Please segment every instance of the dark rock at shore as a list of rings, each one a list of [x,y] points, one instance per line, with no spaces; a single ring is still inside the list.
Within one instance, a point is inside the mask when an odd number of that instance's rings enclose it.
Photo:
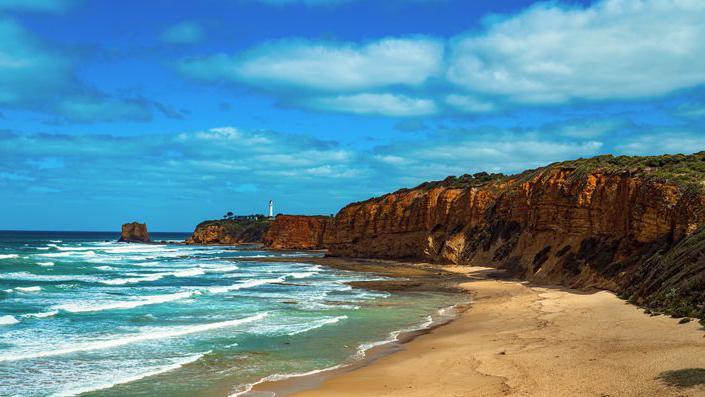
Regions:
[[[120,236],[119,242],[137,243],[150,243],[151,241],[148,233],[146,224],[135,222],[124,224],[122,226],[121,238]]]

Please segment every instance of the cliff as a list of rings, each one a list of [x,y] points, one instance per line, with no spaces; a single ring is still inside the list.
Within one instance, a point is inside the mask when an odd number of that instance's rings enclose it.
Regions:
[[[333,218],[324,216],[306,216],[284,215],[278,215],[265,235],[263,241],[266,247],[277,249],[320,249],[325,248],[324,236]]]
[[[261,243],[266,232],[271,225],[271,221],[267,219],[229,219],[227,220],[212,220],[203,222],[198,225],[191,236],[185,242],[186,244],[221,245],[228,245],[248,243]]]
[[[118,242],[145,243],[150,243],[150,237],[147,230],[146,224],[135,222],[131,222],[133,223],[122,224],[121,236]]]
[[[505,269],[521,278],[579,288],[595,287],[614,291],[638,304],[682,316],[705,316],[705,216],[705,152],[688,156],[620,157],[604,156],[554,164],[512,176],[476,174],[429,183],[346,206],[325,227],[323,242],[331,255],[343,256],[425,260],[440,263],[492,266]],[[287,248],[286,236],[281,236],[277,246]],[[309,232],[302,232],[295,242],[297,246],[305,245],[300,238]],[[317,231],[310,243],[319,244]],[[298,235],[291,227],[286,235]]]

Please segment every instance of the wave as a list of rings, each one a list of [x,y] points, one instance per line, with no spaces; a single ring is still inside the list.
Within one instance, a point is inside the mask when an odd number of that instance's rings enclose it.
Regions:
[[[48,240],[52,243],[61,243],[64,241],[62,240]]]
[[[14,290],[20,292],[37,292],[41,291],[42,288],[39,286],[32,286],[28,287],[15,287]]]
[[[0,274],[0,279],[11,280],[20,280],[43,281],[47,282],[62,281],[96,282],[101,280],[97,278],[90,276],[66,275],[43,275],[26,272],[16,272],[10,273]]]
[[[14,316],[10,315],[3,315],[5,316],[0,316],[0,325],[12,325],[20,322],[17,320]]]
[[[44,267],[51,267],[55,265],[55,263],[53,262],[47,261],[49,262],[37,262],[36,265]]]
[[[105,280],[99,280],[100,283],[108,285],[119,285],[134,284],[144,282],[148,282],[160,280],[164,277],[164,273],[157,273],[153,274],[140,277],[122,278],[113,279]]]
[[[92,384],[86,386],[82,386],[66,389],[53,394],[52,396],[59,397],[65,397],[74,396],[90,392],[107,389],[118,385],[137,381],[149,377],[171,371],[192,363],[198,360],[212,351],[208,351],[179,359],[170,364],[159,366],[137,374],[120,377],[119,374],[114,378],[110,380]]]
[[[146,305],[159,304],[189,298],[195,295],[199,295],[200,291],[188,291],[171,294],[149,296],[145,296],[141,299],[137,300],[117,301],[100,304],[93,304],[77,303],[58,305],[52,307],[52,309],[65,311],[73,313],[80,313],[113,310],[130,309]]]
[[[41,291],[41,287],[37,286],[33,286],[29,287],[18,287],[2,290],[7,293],[20,292],[24,293],[33,292],[37,292]]]
[[[288,276],[294,279],[302,279],[310,277],[315,275],[319,273],[315,271],[310,271],[308,272],[297,272],[288,274]]]
[[[274,279],[263,279],[251,280],[243,282],[238,284],[234,284],[229,286],[224,286],[210,287],[206,290],[211,293],[221,293],[239,290],[242,289],[251,288],[262,285],[276,283],[285,281],[285,276]]]
[[[313,322],[313,325],[307,327],[302,329],[290,332],[286,335],[291,336],[307,332],[316,329],[320,328],[326,325],[338,323],[339,321],[344,320],[348,318],[347,316],[343,315],[344,316],[339,316],[331,318],[324,319]]]
[[[188,277],[193,277],[205,274],[204,270],[200,268],[194,268],[171,272],[162,272],[149,274],[131,273],[126,274],[135,277],[101,280],[98,282],[109,285],[118,285],[133,284],[145,282],[157,281],[165,277],[170,276],[181,278]]]
[[[75,254],[72,252],[54,252],[56,253],[38,254],[37,255],[37,256],[48,257],[65,257],[70,256]]]
[[[36,313],[31,313],[23,315],[23,317],[42,318],[51,317],[56,315],[59,313],[58,310],[51,310],[53,311]]]
[[[120,337],[116,335],[109,339],[105,339],[82,343],[74,343],[67,347],[31,352],[14,353],[0,355],[0,362],[5,361],[14,361],[57,356],[81,352],[109,349],[126,345],[143,342],[182,336],[218,329],[233,327],[264,319],[269,313],[263,312],[252,316],[234,320],[186,326],[168,327],[152,329],[145,332],[127,336]]]
[[[10,259],[17,258],[20,256],[16,254],[2,254],[1,256],[0,254],[0,259]]]
[[[237,397],[242,396],[247,394],[257,385],[268,382],[272,382],[285,380],[298,377],[303,377],[315,375],[321,373],[335,370],[341,368],[345,367],[349,364],[341,364],[333,366],[322,369],[312,370],[307,372],[286,374],[273,374],[268,376],[261,379],[256,382],[250,384],[244,385],[243,390],[237,391],[229,395],[228,397]]]

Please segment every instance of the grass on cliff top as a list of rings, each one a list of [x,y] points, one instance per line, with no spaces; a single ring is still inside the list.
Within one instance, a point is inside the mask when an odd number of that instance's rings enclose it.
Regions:
[[[689,155],[678,154],[653,156],[621,156],[605,155],[584,159],[580,159],[553,164],[550,166],[560,166],[566,168],[574,168],[577,175],[585,175],[599,170],[606,173],[630,172],[634,175],[645,177],[665,182],[687,185],[702,185],[705,180],[705,152],[700,152]]]
[[[228,219],[210,220],[199,223],[196,228],[197,229],[208,226],[215,225],[221,226],[228,234],[236,234],[251,226],[256,225],[264,225],[269,224],[273,221],[265,217],[261,217],[254,219]]]

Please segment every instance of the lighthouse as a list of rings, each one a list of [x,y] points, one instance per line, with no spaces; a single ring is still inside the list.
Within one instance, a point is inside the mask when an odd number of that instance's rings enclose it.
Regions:
[[[268,209],[268,215],[270,219],[274,217],[273,214],[273,204],[274,206],[273,200],[269,200]]]

